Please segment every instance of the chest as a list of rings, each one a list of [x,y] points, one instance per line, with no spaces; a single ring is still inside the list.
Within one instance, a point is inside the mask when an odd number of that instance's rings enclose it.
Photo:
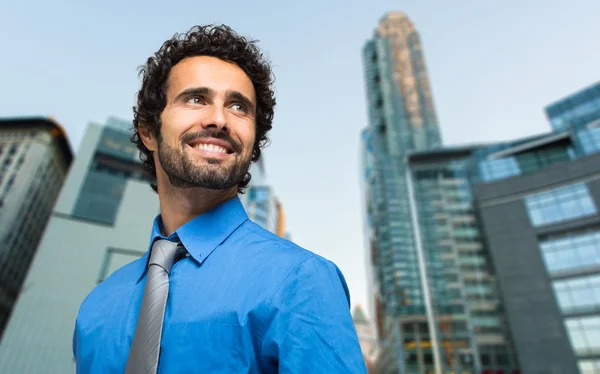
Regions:
[[[251,288],[252,282],[247,276],[243,279],[227,274],[203,274],[185,266],[174,267],[170,279],[169,291],[163,325],[161,345],[160,372],[176,373],[203,372],[260,372],[260,343],[256,338],[261,335],[261,320],[260,316],[261,304],[265,297],[261,291]],[[90,361],[94,362],[106,372],[119,371],[124,368],[134,334],[145,285],[145,280],[123,289],[106,299],[101,307],[104,311],[95,323],[96,327],[87,332],[87,340],[94,343],[94,350],[88,353],[93,357]]]

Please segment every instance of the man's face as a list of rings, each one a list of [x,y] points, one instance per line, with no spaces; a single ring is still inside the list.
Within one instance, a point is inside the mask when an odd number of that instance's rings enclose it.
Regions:
[[[199,56],[182,60],[172,68],[167,84],[166,99],[166,106],[161,115],[162,124],[157,140],[157,169],[162,168],[174,187],[199,187],[211,189],[225,189],[234,187],[243,179],[250,165],[255,137],[255,125],[256,97],[252,82],[242,69],[236,65],[209,56]]]

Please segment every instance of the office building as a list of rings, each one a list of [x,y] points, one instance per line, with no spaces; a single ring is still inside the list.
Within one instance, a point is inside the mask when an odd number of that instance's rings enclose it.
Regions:
[[[363,51],[369,122],[367,127],[362,133],[362,160],[363,164],[366,219],[366,233],[369,255],[368,262],[369,286],[373,299],[369,309],[374,318],[378,338],[382,343],[379,350],[377,364],[380,373],[420,373],[432,370],[441,370],[441,353],[431,347],[430,330],[436,323],[429,324],[424,290],[422,265],[419,261],[415,222],[407,219],[411,214],[408,156],[413,152],[441,147],[441,136],[435,111],[420,37],[414,25],[406,15],[400,12],[390,12],[382,18],[372,38],[365,44]],[[424,341],[401,344],[399,338],[406,336],[407,340],[412,336],[417,336]],[[415,330],[421,334],[415,335]]]
[[[138,149],[129,141],[131,124],[110,118],[105,125],[91,123],[87,129],[51,216],[24,284],[24,289],[18,301],[0,344],[0,373],[69,373],[75,370],[72,351],[72,335],[79,306],[85,297],[96,285],[121,266],[139,257],[147,250],[150,230],[154,218],[159,211],[158,198],[149,185],[149,180],[138,157]]]
[[[596,121],[600,121],[600,81],[545,107],[546,109],[546,115],[553,129],[559,131],[567,129],[573,126],[577,127],[583,125],[588,125]]]
[[[266,175],[263,157],[257,163],[253,163],[250,170],[252,177],[250,184],[244,194],[240,195],[240,198],[250,219],[270,231],[281,237],[286,237],[285,216],[282,203],[278,200],[273,191],[273,187],[266,183]]]
[[[19,294],[23,289],[23,282],[72,160],[72,152],[64,131],[58,123],[46,118],[0,119],[0,240],[2,244],[0,251],[0,337]]]
[[[478,156],[478,171],[474,189],[482,222],[504,301],[504,306],[523,373],[531,374],[554,373],[600,374],[600,126],[590,111],[580,111],[576,116],[565,111],[562,118],[568,118],[567,122],[553,122],[553,127],[560,131],[482,150]],[[582,97],[581,92],[549,108],[574,106]]]
[[[0,373],[74,373],[75,367],[72,351],[72,335],[79,306],[89,292],[118,268],[138,258],[147,251],[151,227],[159,209],[158,197],[149,186],[150,179],[139,159],[138,149],[130,140],[132,124],[110,117],[105,124],[89,124],[76,156],[52,213],[25,281],[24,287],[0,344]],[[268,204],[247,192],[239,197],[256,218],[264,218],[263,224],[275,230],[278,224],[277,205],[271,193],[267,195]],[[258,173],[250,189],[261,180]],[[255,194],[260,197],[260,191],[265,191],[263,183]]]

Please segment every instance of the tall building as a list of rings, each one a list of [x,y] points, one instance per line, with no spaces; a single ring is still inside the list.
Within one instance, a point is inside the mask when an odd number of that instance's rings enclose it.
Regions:
[[[282,203],[276,198],[272,186],[266,184],[264,160],[262,159],[252,165],[250,171],[252,178],[247,190],[241,197],[242,202],[250,219],[260,225],[264,228],[282,237],[285,237],[285,218]]]
[[[382,345],[379,354],[378,364],[381,372],[419,373],[434,366],[431,350],[424,352],[420,350],[415,364],[408,364],[396,338],[419,323],[421,329],[427,329],[427,316],[422,284],[422,272],[419,265],[414,232],[414,223],[407,219],[411,214],[408,180],[408,154],[413,151],[440,147],[441,138],[419,35],[413,24],[404,13],[390,12],[381,19],[372,39],[365,44],[363,50],[369,121],[368,126],[362,133],[362,141],[366,219],[366,235],[368,239],[370,286],[374,302],[369,308],[374,316],[378,339],[395,343]],[[395,327],[400,329],[397,335]],[[398,324],[401,319],[406,322]]]
[[[558,131],[567,129],[572,126],[576,126],[587,125],[595,121],[600,121],[600,81],[545,107],[546,109],[546,115],[553,129]]]
[[[26,278],[23,289],[0,343],[0,373],[69,373],[75,370],[72,351],[72,335],[79,306],[89,292],[116,269],[140,256],[147,250],[150,230],[154,218],[159,212],[158,198],[149,186],[147,177],[139,160],[137,148],[129,141],[131,124],[109,118],[106,125],[90,124],[87,129],[63,187]]]
[[[500,286],[506,312],[523,373],[581,373],[581,374],[600,374],[600,127],[591,110],[564,111],[562,117],[556,117],[552,127],[560,131],[482,150],[478,157],[478,177],[474,187],[485,234]],[[549,107],[566,109],[570,104],[581,103],[582,92]],[[568,118],[565,122],[557,122],[556,118]],[[596,96],[600,85],[596,85]]]
[[[147,251],[151,226],[159,210],[159,199],[149,186],[151,179],[144,170],[137,148],[130,141],[132,123],[109,118],[105,124],[89,124],[74,161],[59,196],[24,283],[24,287],[0,343],[0,373],[67,373],[75,371],[72,349],[72,337],[75,321],[80,304],[90,291],[118,268],[140,257]],[[267,203],[257,198],[266,186],[254,163],[252,171],[255,178],[248,191],[240,197],[249,213],[257,219],[264,219],[261,223],[275,230],[278,226],[277,205],[271,193],[267,197]],[[251,192],[253,187],[259,187],[255,196]]]
[[[63,129],[52,120],[43,118],[0,119],[0,241],[3,245],[0,249],[0,337],[19,294],[23,289],[23,282],[72,160],[72,152]]]

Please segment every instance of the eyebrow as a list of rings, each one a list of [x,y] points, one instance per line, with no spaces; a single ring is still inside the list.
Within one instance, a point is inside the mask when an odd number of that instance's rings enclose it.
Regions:
[[[206,87],[196,87],[184,90],[175,97],[175,101],[180,101],[184,99],[188,98],[192,96],[205,96],[210,97],[216,95],[216,91],[210,88]],[[255,113],[255,106],[249,98],[240,92],[235,90],[228,90],[225,94],[227,100],[229,101],[233,100],[241,102],[250,112]]]
[[[229,100],[233,99],[242,103],[247,108],[249,112],[254,113],[255,113],[255,106],[250,99],[241,93],[241,92],[233,90],[228,90],[226,93],[226,98],[230,99]]]

